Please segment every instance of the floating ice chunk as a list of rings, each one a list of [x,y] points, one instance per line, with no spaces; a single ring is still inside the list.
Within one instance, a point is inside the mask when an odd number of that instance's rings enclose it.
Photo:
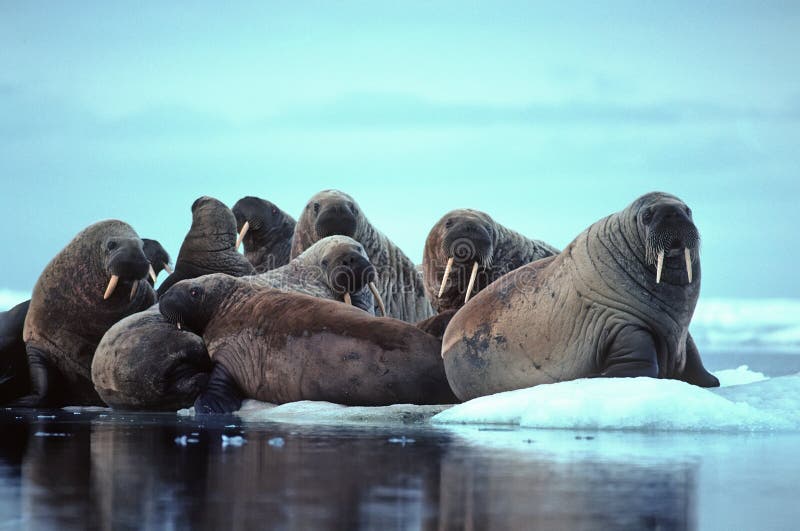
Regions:
[[[65,433],[59,433],[43,432],[39,431],[34,434],[37,437],[55,437],[62,438],[71,436],[71,434]]]
[[[54,419],[57,417],[54,415],[37,415],[37,418],[40,419]]]
[[[714,375],[719,379],[721,387],[726,387],[752,383],[760,381],[768,380],[769,378],[760,372],[751,371],[747,365],[742,365],[735,369],[726,369],[715,372]]]
[[[184,417],[191,417],[195,415],[195,411],[194,407],[192,407],[188,408],[180,409],[176,412],[177,416]]]
[[[705,299],[701,298],[694,313],[690,330],[701,351],[707,348],[718,350],[729,350],[738,348],[779,350],[786,351],[800,351],[800,299]]]
[[[279,422],[329,424],[340,424],[344,423],[353,424],[365,423],[376,424],[416,424],[425,422],[437,413],[449,407],[445,405],[420,406],[407,404],[401,404],[377,407],[345,406],[328,402],[314,401],[301,401],[278,405],[264,403],[252,400],[246,400],[241,409],[235,414],[246,422]]]
[[[389,437],[388,442],[392,444],[400,444],[401,446],[405,446],[408,444],[412,444],[416,441],[412,438],[407,438],[404,436],[400,436],[402,437],[396,437],[390,438]]]
[[[187,444],[195,444],[200,442],[198,438],[183,435],[175,438],[174,441],[175,443],[182,446],[187,446]]]
[[[284,446],[285,442],[283,438],[281,437],[273,437],[275,438],[270,438],[268,441],[268,445],[273,447],[277,447],[280,448]]]
[[[712,391],[674,380],[643,378],[585,379],[544,385],[477,398],[444,411],[432,418],[433,423],[480,424],[508,424],[526,427],[601,430],[759,431],[778,430],[797,430],[800,426],[800,397],[800,376],[789,376]]]
[[[239,447],[243,445],[246,442],[244,438],[240,436],[227,436],[223,434],[221,437],[222,443],[223,448],[230,446]]]

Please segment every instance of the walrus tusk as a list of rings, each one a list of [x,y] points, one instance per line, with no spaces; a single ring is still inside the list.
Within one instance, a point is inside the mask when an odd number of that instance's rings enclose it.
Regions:
[[[691,251],[687,248],[685,248],[685,260],[689,283],[692,283],[692,276],[693,276],[692,272]]]
[[[129,297],[129,300],[133,300],[133,299],[136,294],[138,286],[139,281],[138,280],[134,280],[132,284],[132,286]]]
[[[106,300],[112,295],[116,287],[120,277],[116,275],[112,275],[109,282],[106,290],[102,299]]]
[[[663,265],[664,256],[664,252],[663,250],[659,252],[657,260],[657,267],[656,284],[660,283],[661,276]]]
[[[380,310],[382,316],[386,316],[386,312],[384,303],[374,282],[369,282],[369,288],[376,300]]]
[[[174,272],[172,268],[168,263],[164,262],[163,264],[164,270],[166,270],[168,274],[172,274]]]
[[[454,257],[450,257],[447,262],[443,278],[439,292],[437,297],[442,297],[450,273],[453,265]]]
[[[181,328],[181,324],[178,320],[177,325],[177,329],[179,330],[183,329]]]
[[[476,279],[478,268],[478,262],[476,261],[473,266],[465,298],[465,303],[469,301],[472,290]]]
[[[351,297],[349,293],[346,292],[344,295],[344,302],[349,305],[352,305]]]
[[[242,241],[249,229],[249,221],[246,221],[242,227],[242,228],[238,235],[236,242],[235,249],[238,251],[240,245]]]
[[[149,275],[153,281],[155,283],[157,279],[157,276],[154,269],[152,265],[150,265],[149,268]]]

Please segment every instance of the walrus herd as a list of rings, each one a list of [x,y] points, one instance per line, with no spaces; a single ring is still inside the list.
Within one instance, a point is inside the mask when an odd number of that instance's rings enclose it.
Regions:
[[[58,407],[68,405],[107,405],[118,409],[173,410],[194,405],[198,414],[235,412],[246,397],[279,404],[299,400],[322,400],[348,405],[443,404],[530,386],[589,377],[646,377],[679,379],[706,388],[720,384],[704,367],[688,329],[700,291],[699,233],[688,206],[675,196],[654,191],[636,199],[626,208],[590,225],[562,251],[542,240],[520,234],[474,209],[457,209],[442,216],[426,238],[422,265],[418,266],[370,222],[351,195],[327,189],[312,197],[296,220],[269,201],[248,195],[230,209],[219,200],[203,195],[192,204],[192,222],[172,270],[168,253],[156,240],[142,238],[127,224],[118,220],[99,221],[82,231],[48,264],[36,283],[31,300],[0,314],[0,404],[15,407]],[[170,275],[154,290],[157,275],[165,268]]]

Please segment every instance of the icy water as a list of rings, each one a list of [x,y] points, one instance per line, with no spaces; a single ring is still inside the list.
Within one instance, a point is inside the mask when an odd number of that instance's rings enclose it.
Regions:
[[[800,478],[800,432],[704,433],[637,431],[588,431],[433,425],[409,415],[410,424],[330,425],[244,422],[236,416],[203,419],[172,414],[117,413],[107,410],[0,410],[0,529],[549,529],[796,529],[800,518],[797,489]],[[757,358],[767,376],[792,375],[796,357],[763,354]],[[710,369],[732,368],[731,358],[709,356]]]

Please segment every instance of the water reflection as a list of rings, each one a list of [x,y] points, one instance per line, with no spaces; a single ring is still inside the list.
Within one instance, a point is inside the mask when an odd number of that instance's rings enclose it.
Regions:
[[[38,418],[36,413],[0,412],[0,528],[123,529],[131,528],[282,529],[598,529],[692,529],[697,527],[698,453],[680,449],[665,456],[662,450],[673,443],[664,436],[589,434],[397,427],[389,428],[318,427],[271,424],[243,427],[233,418],[198,423],[165,415],[54,412],[55,418]],[[244,435],[245,445],[223,447],[222,436]],[[686,450],[697,446],[693,441],[683,438]],[[174,441],[185,434],[186,447]],[[624,442],[639,437],[632,446]]]

